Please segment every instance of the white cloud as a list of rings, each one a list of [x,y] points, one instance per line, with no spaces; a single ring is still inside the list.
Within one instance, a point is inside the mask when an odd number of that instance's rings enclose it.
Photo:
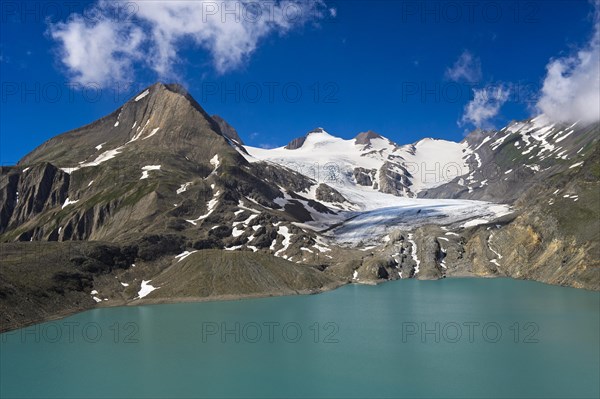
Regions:
[[[473,89],[474,97],[465,107],[463,115],[459,124],[461,126],[471,124],[478,128],[491,128],[490,120],[497,116],[503,104],[508,100],[510,93],[510,88],[501,85],[499,86],[488,86],[481,89]]]
[[[456,82],[463,81],[472,83],[480,81],[482,75],[480,59],[467,50],[465,50],[454,63],[452,67],[446,70],[446,77]]]
[[[71,73],[73,81],[84,84],[94,83],[103,84],[109,79],[120,80],[130,79],[132,62],[141,57],[140,45],[144,34],[139,28],[121,29],[117,22],[105,19],[91,25],[83,16],[73,15],[67,22],[57,24],[51,27],[50,35],[63,44],[60,53],[62,60]]]
[[[135,12],[127,18],[122,11],[125,6],[131,7],[132,1],[98,0],[89,13],[95,18],[88,18],[82,15],[72,15],[67,21],[50,26],[50,36],[59,43],[61,60],[76,82],[104,84],[131,77],[136,63],[152,69],[161,77],[173,77],[175,65],[182,63],[181,49],[185,46],[200,48],[209,53],[214,67],[221,74],[243,66],[258,47],[261,40],[272,34],[283,34],[309,23],[326,17],[326,13],[335,14],[326,8],[324,1],[282,0],[275,2],[257,2],[253,0],[235,0],[213,1],[204,0],[140,1],[135,2]]]
[[[547,67],[547,74],[544,80],[540,98],[537,104],[537,109],[553,120],[560,122],[568,122],[581,121],[585,123],[592,123],[600,120],[600,1],[596,0],[595,5],[595,11],[594,34],[590,41],[581,49],[571,56],[551,60]]]

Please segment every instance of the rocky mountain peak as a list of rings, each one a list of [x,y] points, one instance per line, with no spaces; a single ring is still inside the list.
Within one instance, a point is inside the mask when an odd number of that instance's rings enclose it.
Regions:
[[[20,164],[27,165],[45,161],[61,167],[71,168],[80,165],[97,164],[97,158],[112,150],[117,154],[134,148],[139,153],[157,152],[158,148],[171,153],[186,154],[191,160],[200,157],[200,146],[220,140],[225,144],[221,127],[180,84],[172,84],[156,83],[139,92],[122,106],[112,113],[90,124],[55,137],[45,143],[22,159]]]
[[[374,139],[383,139],[383,137],[377,133],[371,130],[368,130],[370,131],[359,133],[355,138],[355,144],[364,145],[366,145],[371,144],[371,140]]]
[[[311,134],[318,134],[327,133],[324,128],[320,127],[318,127],[312,130],[307,133],[307,136]]]
[[[293,150],[301,148],[304,144],[306,140],[310,135],[315,134],[324,134],[328,135],[324,128],[320,127],[318,127],[306,133],[304,136],[294,139],[287,144],[284,148],[289,150]]]

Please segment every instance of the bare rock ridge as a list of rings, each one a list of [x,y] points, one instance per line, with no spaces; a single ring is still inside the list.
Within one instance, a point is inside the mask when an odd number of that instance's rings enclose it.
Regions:
[[[218,115],[212,115],[211,117],[218,125],[222,134],[229,139],[232,140],[241,145],[245,145],[239,136],[237,131],[226,121]]]

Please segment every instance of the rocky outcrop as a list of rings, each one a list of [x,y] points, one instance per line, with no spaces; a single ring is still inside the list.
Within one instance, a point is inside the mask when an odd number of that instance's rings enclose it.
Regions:
[[[315,196],[317,200],[318,200],[330,203],[343,203],[347,200],[338,191],[327,185],[323,184],[319,184],[316,190]]]
[[[355,180],[358,185],[370,187],[373,186],[373,182],[375,178],[376,172],[375,168],[370,170],[362,167],[358,167],[353,169],[353,175]]]
[[[2,168],[0,176],[0,234],[8,229],[15,228],[34,218],[38,215],[49,210],[60,206],[68,199],[70,176],[49,163],[42,163],[21,171],[14,168]]]
[[[398,196],[406,196],[409,191],[410,181],[407,177],[407,170],[399,166],[386,161],[380,169],[379,178],[379,190],[381,192]]]

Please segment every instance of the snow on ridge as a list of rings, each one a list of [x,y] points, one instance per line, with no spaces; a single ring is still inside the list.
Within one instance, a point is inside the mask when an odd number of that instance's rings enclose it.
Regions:
[[[146,90],[142,93],[136,97],[134,101],[136,102],[144,98],[145,97],[150,93],[149,89]]]

